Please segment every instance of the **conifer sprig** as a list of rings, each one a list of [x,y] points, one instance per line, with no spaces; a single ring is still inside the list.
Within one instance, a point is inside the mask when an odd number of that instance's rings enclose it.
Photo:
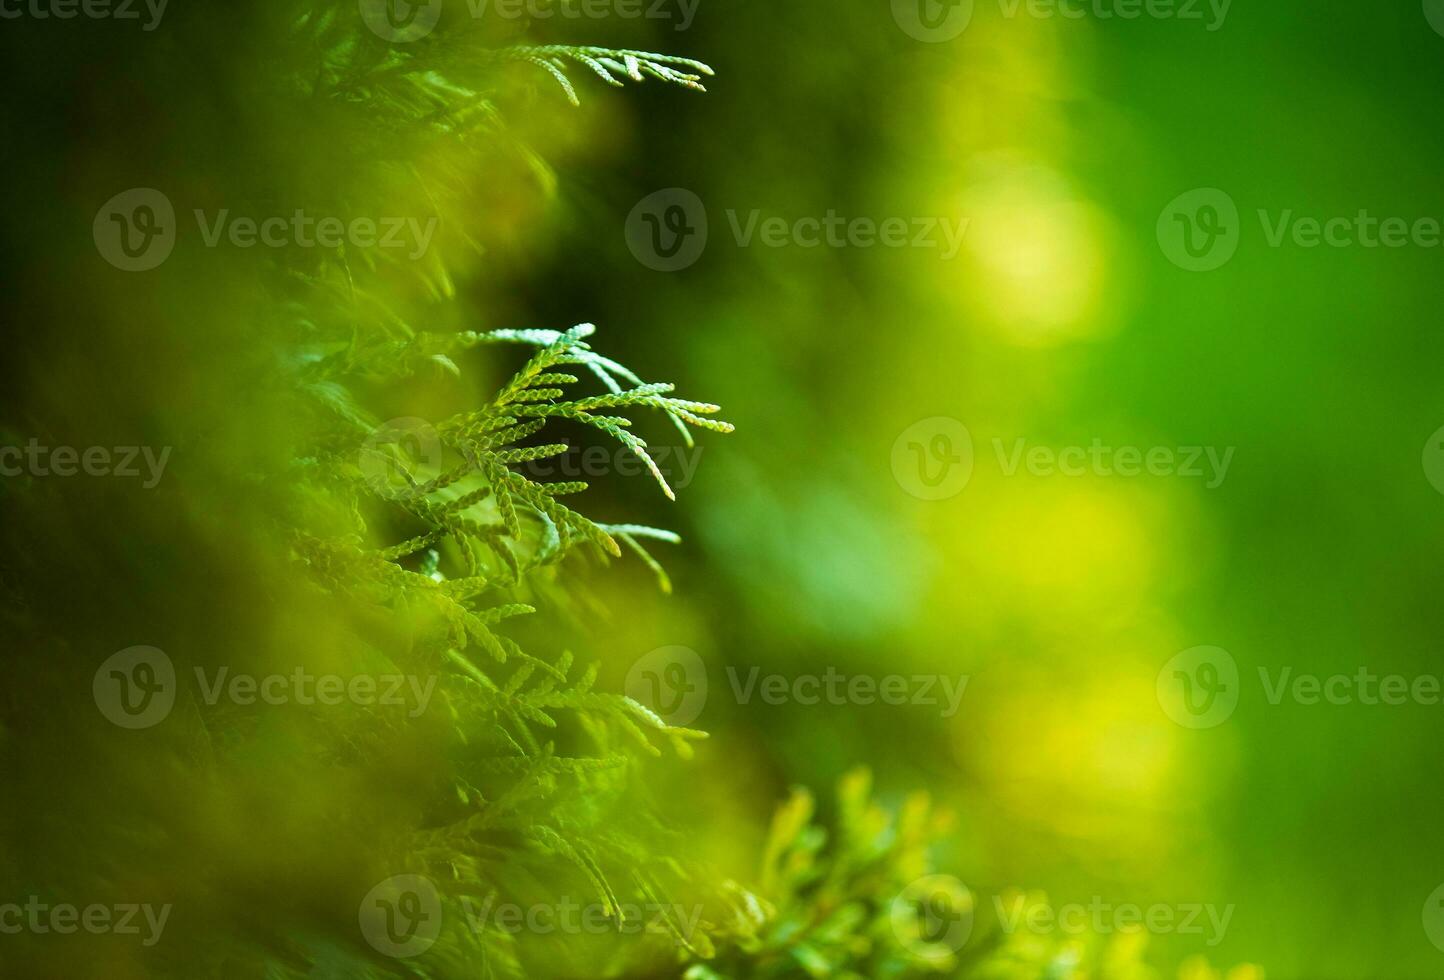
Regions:
[[[583,65],[609,85],[623,88],[624,78],[640,83],[648,76],[700,92],[707,91],[700,80],[715,73],[706,63],[685,57],[635,50],[569,45],[548,45],[519,47],[503,50],[500,56],[529,62],[547,71],[559,84],[573,106],[580,105],[580,100],[567,74],[568,62]]]
[[[609,912],[638,899],[661,902],[680,878],[678,859],[656,847],[665,830],[636,805],[646,794],[638,763],[669,750],[685,758],[704,733],[675,726],[629,696],[603,689],[596,666],[575,667],[571,653],[540,657],[520,643],[528,618],[570,610],[581,594],[560,561],[573,550],[638,556],[669,591],[668,576],[644,545],[678,542],[674,533],[637,524],[595,522],[573,504],[587,482],[537,480],[537,469],[568,450],[562,428],[601,433],[641,460],[668,498],[675,496],[633,419],[660,411],[691,447],[693,428],[728,433],[715,405],[679,398],[671,384],[650,382],[589,346],[590,323],[564,330],[445,331],[420,328],[414,294],[438,304],[455,300],[456,246],[479,249],[485,232],[471,206],[476,171],[499,157],[526,159],[548,187],[551,173],[508,129],[501,106],[507,86],[502,67],[546,71],[575,105],[578,66],[614,87],[648,78],[700,91],[712,69],[692,59],[628,49],[556,45],[491,48],[455,17],[413,44],[389,44],[359,24],[353,0],[328,0],[307,7],[290,36],[299,68],[286,78],[309,112],[329,113],[352,138],[339,143],[336,172],[380,212],[439,214],[443,231],[422,262],[343,253],[279,270],[297,346],[286,359],[315,428],[293,471],[309,496],[293,521],[292,551],[319,583],[379,631],[359,638],[408,673],[436,674],[444,718],[440,731],[420,725],[408,732],[445,760],[443,785],[417,802],[427,821],[386,847],[435,878],[448,903],[490,897],[517,899],[519,887],[538,893],[579,876]],[[525,363],[484,403],[417,431],[405,427],[381,439],[366,397],[380,387],[464,374],[470,353],[485,346],[500,354],[524,347]],[[523,943],[493,930],[445,937],[416,974],[526,976]],[[698,955],[710,955],[708,939],[670,922],[660,943]]]

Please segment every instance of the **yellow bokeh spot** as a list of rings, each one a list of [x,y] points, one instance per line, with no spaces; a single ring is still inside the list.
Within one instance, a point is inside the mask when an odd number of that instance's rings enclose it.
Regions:
[[[1136,594],[1150,583],[1155,554],[1139,514],[1141,508],[1137,493],[1121,492],[1117,484],[1105,489],[1096,482],[1090,483],[1037,479],[1029,487],[1020,476],[995,497],[982,538],[972,543],[973,562],[986,563],[987,579],[1010,590],[1015,599],[1040,599],[1055,609],[1094,604]]]
[[[1095,335],[1106,326],[1104,298],[1109,288],[1114,249],[1111,219],[1081,196],[1059,175],[1043,166],[1011,160],[987,164],[988,173],[971,183],[964,193],[962,211],[970,220],[964,246],[968,301],[981,321],[1013,343],[1034,346]]]

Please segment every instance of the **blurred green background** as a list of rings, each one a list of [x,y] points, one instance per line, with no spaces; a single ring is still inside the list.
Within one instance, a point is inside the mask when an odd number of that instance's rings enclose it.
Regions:
[[[695,647],[709,664],[709,699],[697,723],[715,734],[702,760],[736,784],[716,805],[764,813],[787,782],[822,785],[862,761],[890,794],[923,785],[960,813],[953,865],[981,899],[1010,885],[1045,889],[1053,901],[1236,904],[1224,942],[1210,950],[1200,937],[1152,936],[1150,957],[1164,966],[1203,952],[1216,964],[1259,962],[1272,977],[1427,976],[1444,963],[1420,924],[1425,900],[1444,878],[1438,843],[1441,706],[1269,705],[1256,672],[1439,674],[1444,501],[1420,468],[1424,441],[1442,424],[1439,248],[1270,247],[1257,215],[1444,217],[1440,107],[1444,43],[1417,4],[1234,4],[1218,31],[1202,20],[1039,17],[982,1],[956,39],[926,44],[903,31],[886,3],[704,3],[686,33],[652,24],[651,46],[701,57],[719,70],[708,97],[694,102],[657,89],[595,99],[586,126],[635,130],[582,177],[567,175],[553,260],[532,279],[530,304],[550,323],[590,318],[619,332],[623,359],[654,375],[683,363],[685,388],[722,402],[739,433],[705,449],[694,485],[654,517],[688,533],[671,613],[619,631],[612,653],[619,663],[664,643]],[[956,718],[925,708],[736,705],[722,671],[759,664],[768,672],[966,672],[972,678]],[[739,246],[726,213],[787,217],[934,216],[971,219],[962,253],[947,262],[934,250]],[[1236,447],[1226,480],[1216,489],[1180,476],[1004,476],[992,439],[1033,444]],[[1225,725],[1198,731],[1172,723],[1155,696],[1156,675],[1174,653],[1203,643],[1226,649],[1240,665],[1242,698]],[[961,494],[932,503],[911,497],[892,475],[893,442],[914,422],[937,415],[959,419],[974,437],[975,473]],[[643,196],[669,186],[694,191],[710,220],[706,251],[683,271],[654,272],[628,252],[621,224]],[[1164,206],[1198,186],[1225,190],[1242,215],[1237,255],[1212,272],[1189,272],[1168,261],[1154,231]]]

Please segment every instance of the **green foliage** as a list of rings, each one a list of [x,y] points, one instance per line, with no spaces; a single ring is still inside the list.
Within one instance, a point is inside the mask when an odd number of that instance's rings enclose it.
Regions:
[[[581,46],[552,45],[512,49],[503,54],[538,65],[549,72],[561,86],[573,105],[580,105],[576,92],[566,74],[567,61],[586,66],[605,82],[616,87],[624,87],[623,77],[640,83],[648,76],[698,91],[705,91],[700,78],[714,74],[710,66],[692,59],[640,51]]]
[[[649,78],[700,92],[708,66],[680,56],[582,46],[495,44],[472,24],[451,25],[410,46],[388,44],[361,25],[352,1],[294,2],[263,15],[284,23],[259,31],[265,59],[217,85],[265,140],[255,176],[239,165],[226,188],[241,204],[268,193],[280,212],[319,199],[341,214],[438,215],[444,233],[422,259],[343,247],[224,258],[225,299],[245,298],[244,331],[225,352],[251,371],[225,390],[255,392],[246,412],[227,404],[206,422],[268,430],[248,442],[254,458],[230,459],[226,439],[184,418],[190,443],[220,442],[189,487],[176,543],[154,562],[175,579],[186,555],[211,552],[252,632],[229,656],[267,665],[284,656],[323,658],[330,638],[352,667],[439,679],[431,712],[420,715],[360,704],[267,716],[192,703],[150,743],[98,735],[88,764],[108,779],[71,790],[88,807],[101,798],[124,807],[90,863],[43,880],[58,893],[84,892],[71,881],[148,887],[164,860],[188,883],[198,937],[134,956],[150,975],[304,977],[729,977],[898,977],[942,973],[1072,976],[1070,961],[984,942],[965,955],[922,937],[907,889],[931,872],[930,845],[948,823],[916,796],[894,817],[871,802],[865,775],[844,779],[831,832],[815,825],[812,798],[801,790],[777,813],[755,882],[735,882],[697,857],[700,849],[660,815],[648,767],[689,755],[704,733],[670,725],[642,704],[600,686],[598,665],[520,639],[529,618],[568,619],[588,573],[630,553],[671,587],[648,545],[679,540],[667,529],[595,520],[571,503],[587,484],[534,480],[526,467],[564,452],[563,430],[614,441],[641,460],[667,498],[675,496],[638,429],[642,414],[659,415],[691,445],[691,428],[728,433],[713,404],[680,398],[592,348],[593,327],[482,329],[484,303],[470,301],[493,218],[476,204],[477,185],[518,162],[545,193],[551,171],[508,121],[512,66],[579,101],[568,71],[581,66],[610,86]],[[435,881],[446,913],[437,943],[415,961],[386,958],[357,932],[354,907],[369,884],[403,872]],[[475,917],[476,908],[553,906],[569,896],[593,903],[620,934],[641,907],[662,910],[624,938],[516,933]],[[25,567],[4,577],[5,617],[28,636],[41,635],[76,590]],[[106,537],[108,512],[74,532],[75,515],[34,494],[20,507],[46,548],[72,534],[99,565],[128,549]],[[85,655],[52,638],[45,656],[67,664],[66,690],[86,694]],[[49,721],[8,692],[0,737]],[[260,835],[282,843],[255,869],[229,852]],[[0,870],[31,887],[30,854],[17,847]],[[23,769],[6,756],[6,776],[48,789],[43,765]],[[272,132],[280,120],[321,135],[307,142]],[[27,589],[46,594],[33,613],[8,597]],[[161,588],[150,615],[181,617]],[[48,871],[68,859],[75,834],[56,847]],[[225,382],[229,357],[204,382]],[[189,298],[209,301],[210,279]]]
[[[558,948],[568,940],[518,936],[484,923],[467,923],[469,910],[503,902],[527,907],[585,893],[619,926],[626,907],[671,904],[667,893],[687,878],[682,864],[656,847],[669,834],[648,815],[637,764],[668,746],[685,757],[703,733],[670,725],[630,697],[596,690],[597,666],[578,669],[569,653],[528,652],[506,632],[508,622],[567,599],[567,555],[580,550],[601,561],[630,550],[668,582],[643,541],[676,542],[672,533],[643,525],[597,523],[564,501],[588,489],[584,482],[540,482],[524,469],[568,450],[551,432],[560,425],[614,440],[641,460],[668,498],[675,496],[627,412],[659,412],[691,442],[688,426],[728,433],[715,405],[674,397],[671,384],[648,383],[588,344],[595,328],[460,330],[417,329],[398,310],[396,276],[421,276],[435,298],[455,301],[450,264],[439,255],[431,267],[357,269],[345,255],[322,267],[280,269],[303,343],[291,360],[313,433],[299,463],[293,553],[336,600],[356,605],[358,618],[381,610],[406,638],[385,652],[406,673],[439,672],[448,726],[425,731],[427,750],[448,760],[447,778],[418,804],[430,817],[403,839],[384,843],[394,868],[429,875],[441,890],[448,927],[414,973],[433,977],[583,975],[587,970]],[[577,102],[565,65],[583,65],[612,85],[649,76],[699,90],[704,64],[645,52],[551,46],[481,51],[445,32],[412,49],[377,44],[328,6],[302,16],[296,34],[321,60],[321,72],[301,75],[311,93],[354,108],[394,135],[453,142],[506,129],[491,97],[497,70],[510,61],[542,67]],[[391,437],[366,402],[375,386],[402,392],[437,375],[464,376],[466,363],[518,347],[531,354],[485,403]],[[405,175],[416,161],[367,162],[368,194],[409,196]],[[708,953],[707,939],[662,916],[663,928],[643,935],[643,947]],[[455,200],[465,194],[463,175],[448,169],[430,199]],[[623,948],[608,973],[647,953]],[[447,212],[447,223],[467,227],[466,215]],[[306,958],[321,962],[320,951],[306,941]],[[579,390],[586,379],[601,390]]]
[[[953,829],[951,817],[934,809],[925,793],[909,796],[894,815],[870,799],[871,779],[867,770],[855,770],[840,779],[831,827],[818,825],[812,794],[796,789],[773,820],[754,891],[731,885],[729,911],[712,933],[718,955],[687,968],[684,980],[807,980],[830,977],[852,980],[947,976],[995,980],[1108,978],[1112,980],[1159,980],[1144,958],[1145,943],[1140,935],[1061,937],[1000,930],[997,923],[986,923],[973,893],[959,879],[936,868],[932,856],[939,839]],[[1218,980],[1219,974],[1197,959],[1181,970],[1180,980]],[[1262,980],[1262,974],[1249,966],[1228,973],[1230,980]],[[1043,900],[1042,894],[1008,896],[1025,908]]]
[[[670,530],[588,517],[582,481],[546,482],[528,474],[576,438],[620,444],[674,497],[651,453],[643,425],[730,432],[713,405],[680,397],[592,348],[590,324],[563,330],[493,328],[479,257],[495,249],[499,209],[480,200],[491,192],[507,203],[551,189],[550,171],[502,110],[522,106],[572,115],[550,84],[576,95],[563,67],[584,68],[613,84],[647,77],[696,90],[705,65],[631,50],[523,46],[456,22],[411,47],[387,43],[365,26],[353,0],[294,0],[279,7],[184,15],[162,49],[135,59],[136,87],[165,106],[186,161],[155,178],[182,212],[212,202],[235,213],[435,218],[440,231],[423,256],[345,245],[237,250],[183,242],[167,266],[131,280],[149,348],[175,354],[173,377],[135,385],[124,408],[166,423],[158,444],[181,443],[183,493],[117,502],[110,486],[0,483],[22,519],[5,528],[4,616],[40,655],[0,698],[0,764],[15,795],[46,811],[101,813],[97,828],[44,830],[7,808],[0,891],[176,904],[177,915],[157,947],[106,948],[110,976],[503,977],[619,975],[711,950],[687,918],[664,913],[626,931],[637,907],[678,908],[681,892],[705,888],[676,831],[659,821],[644,767],[663,756],[688,756],[703,733],[669,725],[645,706],[598,683],[599,671],[557,643],[573,620],[595,625],[595,609],[577,605],[590,573],[627,554],[668,583],[649,547],[679,540]],[[205,702],[183,686],[171,717],[145,733],[120,732],[98,715],[90,690],[94,650],[146,641],[164,649],[181,677],[215,664],[261,677],[291,667],[436,680],[427,711],[370,703],[257,705]],[[426,875],[439,891],[446,925],[424,957],[397,960],[370,946],[356,918],[369,887],[398,874]],[[506,930],[474,914],[486,906],[552,907],[569,898],[596,906],[610,934],[549,936]],[[94,636],[68,643],[59,616],[79,588],[56,589],[53,554],[69,545],[99,566],[117,556],[92,607]],[[31,935],[0,951],[7,972],[76,976],[101,942],[81,935],[70,953]],[[46,784],[60,746],[75,757],[74,778],[57,792]],[[212,125],[237,133],[234,143],[194,163]],[[85,736],[14,738],[39,723]],[[165,400],[193,377],[197,395],[182,408]],[[175,598],[188,579],[205,583],[206,601]],[[82,836],[94,851],[72,856]]]
[[[686,980],[723,980],[834,976],[846,978],[915,976],[954,961],[950,949],[908,939],[916,926],[916,910],[897,900],[909,885],[930,873],[929,847],[950,821],[932,811],[925,795],[911,797],[895,819],[869,799],[870,777],[859,770],[844,777],[838,788],[836,825],[830,832],[814,823],[815,803],[809,791],[798,789],[774,817],[762,861],[756,893],[742,892],[730,920],[719,931],[720,955],[712,962],[691,966]]]

